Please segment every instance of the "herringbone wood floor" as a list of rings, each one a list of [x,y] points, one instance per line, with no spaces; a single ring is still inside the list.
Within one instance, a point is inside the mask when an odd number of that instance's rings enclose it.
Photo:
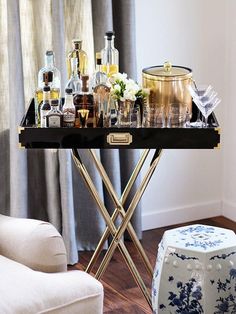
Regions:
[[[140,291],[133,279],[123,259],[118,250],[117,249],[102,279],[102,282],[104,286],[105,295],[104,304],[104,313],[109,314],[126,314],[124,313],[135,314],[152,313]],[[142,244],[153,266],[154,266],[157,252],[157,247],[165,230],[170,229],[174,227],[188,225],[194,223],[198,223],[215,226],[232,229],[236,232],[236,223],[229,220],[223,217],[215,217],[212,218],[196,221],[189,223],[178,225],[165,227],[143,232]],[[151,278],[147,273],[136,250],[131,242],[126,242],[126,245],[140,272],[145,282],[150,289],[151,286]],[[93,252],[80,252],[80,263],[77,264],[69,268],[83,269],[85,268]],[[97,266],[93,269],[96,270]]]

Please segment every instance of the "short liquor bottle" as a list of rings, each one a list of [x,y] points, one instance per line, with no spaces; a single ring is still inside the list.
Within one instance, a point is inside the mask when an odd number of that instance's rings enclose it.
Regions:
[[[51,102],[51,109],[46,115],[46,127],[53,128],[62,127],[62,120],[63,116],[61,111],[58,109],[59,103],[58,99],[52,99]]]
[[[89,79],[89,75],[85,75],[81,77],[82,81],[82,92],[74,96],[73,100],[75,107],[76,112],[75,127],[83,127],[83,125],[81,119],[84,120],[86,116],[86,124],[83,122],[87,127],[96,127],[96,114],[93,100],[93,96],[89,91],[88,83]]]
[[[72,58],[76,58],[77,60],[77,67],[78,75],[80,78],[82,74],[83,75],[87,74],[88,59],[87,54],[86,52],[82,50],[82,40],[77,39],[73,39],[72,41],[73,49],[74,50],[70,51],[67,57],[67,64],[68,80],[71,76],[72,69],[71,66],[71,60]]]
[[[107,31],[105,37],[105,45],[104,49],[101,50],[102,64],[102,71],[106,73],[108,76],[109,77],[119,72],[119,54],[118,50],[114,47],[114,39],[115,37],[114,32],[110,31]]]
[[[40,114],[39,115],[40,127],[43,128],[47,127],[46,118],[46,116],[51,109],[50,102],[50,88],[49,86],[45,86],[43,89],[43,100],[39,107],[39,110]]]
[[[51,93],[52,99],[59,99],[60,95],[61,85],[61,78],[60,71],[56,68],[55,64],[55,60],[53,51],[49,50],[45,52],[45,66],[39,70],[38,77],[38,89],[43,88],[45,84],[45,80],[44,73],[50,72],[54,73],[53,74],[52,80],[48,83],[51,89]]]
[[[73,103],[73,98],[72,89],[70,88],[66,88],[65,93],[65,103],[64,103],[62,111],[63,115],[63,127],[74,127],[75,123],[75,107]]]
[[[97,52],[96,55],[96,68],[95,72],[93,76],[92,84],[93,88],[97,86],[102,84],[106,85],[107,83],[108,78],[106,73],[102,71],[102,62],[101,53]]]
[[[69,80],[66,86],[66,89],[72,89],[72,93],[73,95],[78,93],[81,92],[82,88],[82,82],[80,78],[79,77],[77,67],[77,58],[71,58],[71,75]]]

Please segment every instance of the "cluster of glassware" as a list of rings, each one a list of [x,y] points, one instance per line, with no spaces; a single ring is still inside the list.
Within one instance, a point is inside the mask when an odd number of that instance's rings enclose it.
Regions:
[[[179,103],[170,103],[167,107],[161,104],[151,103],[148,90],[144,90],[124,73],[119,73],[119,52],[114,46],[114,32],[109,31],[105,35],[105,46],[100,52],[96,53],[96,68],[92,76],[88,76],[88,60],[86,52],[82,50],[82,41],[76,39],[72,40],[73,48],[69,53],[67,57],[67,65],[68,79],[65,89],[65,97],[62,99],[61,80],[60,71],[55,67],[54,55],[53,51],[47,51],[45,55],[45,66],[38,72],[38,86],[35,93],[35,102],[36,124],[39,127],[74,127],[78,128],[111,127],[129,127],[136,128],[143,127],[147,128],[180,127],[198,127],[207,126],[207,119],[210,114],[216,107],[220,101],[216,93],[211,86],[202,87],[202,86],[197,87],[189,86],[189,91],[203,116],[205,117],[205,125],[200,121],[200,117],[195,123],[190,123],[191,116],[187,105]]]
[[[202,85],[198,86],[194,83],[194,87],[190,85],[189,87],[189,91],[199,111],[198,112],[197,120],[196,121],[191,123],[192,126],[197,127],[207,127],[208,125],[208,118],[209,116],[215,109],[221,101],[216,92],[211,85]],[[204,121],[201,120],[201,113],[204,118]]]

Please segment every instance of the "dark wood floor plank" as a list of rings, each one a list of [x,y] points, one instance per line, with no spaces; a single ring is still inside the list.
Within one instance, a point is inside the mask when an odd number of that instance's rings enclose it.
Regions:
[[[101,282],[103,283],[105,295],[104,300],[104,313],[109,314],[127,314],[125,313],[134,314],[151,314],[152,312],[146,301],[142,295],[130,273],[120,253],[117,249],[107,269],[102,278]],[[197,223],[231,229],[236,233],[236,223],[230,220],[220,216],[187,223],[150,230],[143,232],[142,244],[148,256],[153,267],[154,267],[157,253],[158,246],[165,231],[171,229],[178,227]],[[126,245],[145,283],[150,290],[152,279],[146,270],[139,255],[131,241],[126,241]],[[85,269],[91,257],[93,252],[80,252],[80,262],[69,269]],[[101,256],[93,270],[92,274],[95,273],[102,258]]]

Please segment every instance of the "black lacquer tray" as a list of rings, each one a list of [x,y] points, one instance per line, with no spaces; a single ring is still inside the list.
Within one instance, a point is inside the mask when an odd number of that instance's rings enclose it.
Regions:
[[[34,99],[32,99],[26,113],[23,118],[19,128],[19,142],[21,147],[30,148],[122,148],[139,149],[146,148],[185,149],[189,148],[194,149],[210,149],[219,147],[220,139],[220,128],[214,113],[208,117],[209,127],[205,128],[117,128],[86,128],[82,129],[78,128],[37,128],[35,125],[35,112]],[[193,104],[192,122],[196,120],[197,110],[196,105]]]

